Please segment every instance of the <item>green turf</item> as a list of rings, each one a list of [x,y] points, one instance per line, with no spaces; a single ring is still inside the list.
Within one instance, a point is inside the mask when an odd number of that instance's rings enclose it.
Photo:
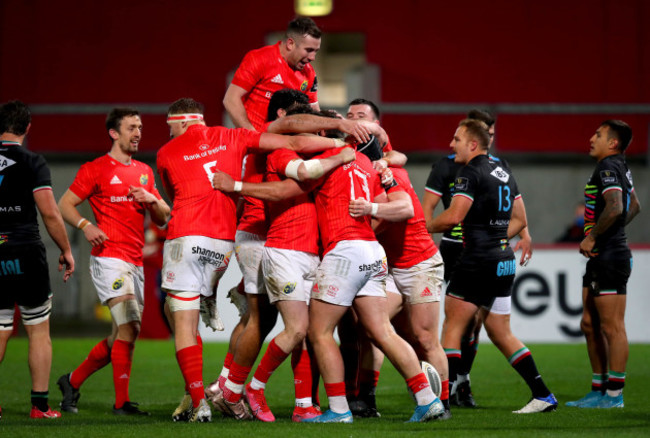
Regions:
[[[530,415],[515,415],[510,412],[528,402],[529,392],[522,380],[492,345],[482,344],[472,374],[472,386],[479,408],[472,410],[456,408],[450,421],[420,424],[403,424],[412,414],[414,406],[406,391],[404,382],[389,364],[385,364],[380,378],[377,399],[382,419],[356,419],[353,425],[315,425],[290,423],[290,417],[293,407],[293,390],[290,366],[285,363],[271,379],[267,388],[268,402],[278,420],[275,424],[236,421],[222,418],[215,412],[212,424],[175,424],[169,417],[183,394],[182,380],[175,358],[172,343],[167,341],[139,341],[136,348],[130,391],[131,399],[140,402],[141,407],[152,412],[153,416],[144,418],[116,417],[110,412],[113,399],[111,370],[109,366],[91,377],[82,387],[78,414],[65,414],[61,420],[29,420],[29,376],[27,366],[27,343],[23,337],[10,340],[4,363],[0,364],[0,404],[3,408],[3,417],[0,423],[0,436],[5,437],[161,437],[186,437],[216,434],[222,437],[282,437],[293,436],[322,438],[331,436],[354,437],[431,436],[432,432],[442,432],[444,436],[555,437],[586,436],[648,436],[650,432],[649,396],[650,392],[650,345],[632,345],[630,351],[624,409],[606,410],[586,410],[564,407],[564,402],[579,398],[589,390],[590,374],[584,345],[529,345],[543,377],[560,402],[560,409],[554,413]],[[61,400],[56,381],[60,375],[73,369],[86,355],[98,339],[54,339],[54,360],[50,382],[50,401],[53,408]],[[205,343],[204,348],[204,378],[208,383],[217,376],[226,348],[225,344]]]

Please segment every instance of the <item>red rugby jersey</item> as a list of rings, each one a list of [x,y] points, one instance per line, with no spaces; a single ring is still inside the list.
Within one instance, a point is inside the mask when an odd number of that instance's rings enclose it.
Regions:
[[[222,127],[209,127],[198,124],[190,126],[184,134],[171,140],[157,152],[157,168],[165,188],[173,199],[171,218],[168,225],[168,239],[191,235],[195,235],[226,240],[234,240],[236,228],[236,206],[237,194],[226,194],[212,188],[212,177],[216,170],[227,173],[237,181],[241,178],[242,164],[243,158],[250,150],[258,147],[261,133],[244,129],[229,129]]]
[[[69,190],[83,200],[87,198],[95,217],[96,225],[109,237],[103,244],[92,248],[91,252],[92,256],[117,258],[142,267],[142,252],[144,244],[144,219],[146,208],[143,204],[134,201],[132,196],[127,196],[131,186],[142,187],[160,200],[161,196],[155,186],[153,171],[148,165],[132,159],[130,164],[126,165],[114,159],[108,153],[81,166]]]
[[[306,252],[318,255],[319,251],[318,241],[319,237],[316,208],[309,194],[304,194],[293,198],[277,202],[270,202],[268,206],[268,218],[270,223],[265,246]],[[291,160],[300,158],[294,151],[283,149],[275,151],[268,155],[266,181],[279,181],[285,178],[285,168]]]
[[[407,171],[401,168],[391,168],[394,177],[400,187],[404,189],[410,196],[414,207],[414,217],[402,222],[391,222],[385,221],[386,226],[377,237],[385,250],[389,266],[403,269],[408,268],[435,255],[438,249],[426,229],[426,223],[420,201],[411,184]]]
[[[267,110],[270,98],[274,92],[284,88],[296,89],[308,95],[310,103],[317,103],[317,80],[313,67],[309,63],[300,71],[293,70],[280,54],[280,41],[277,44],[256,49],[249,52],[245,55],[233,78],[232,83],[244,89],[247,93],[243,98],[244,105],[249,119],[256,130],[260,131],[267,119]]]

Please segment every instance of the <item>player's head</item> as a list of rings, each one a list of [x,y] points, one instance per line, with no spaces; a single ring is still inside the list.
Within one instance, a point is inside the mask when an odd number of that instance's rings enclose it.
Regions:
[[[168,109],[167,114],[167,122],[170,128],[170,137],[174,138],[184,134],[188,127],[194,124],[204,124],[204,107],[202,103],[198,102],[191,98],[181,98],[171,104]]]
[[[350,102],[346,118],[353,120],[362,120],[373,121],[379,123],[380,113],[379,109],[376,104],[369,100],[361,98],[357,98]]]
[[[6,133],[18,136],[26,135],[29,129],[31,122],[31,113],[28,107],[22,102],[18,100],[13,100],[1,105],[0,108],[0,134],[4,134]]]
[[[270,122],[275,120],[280,117],[286,115],[286,110],[291,106],[295,104],[309,104],[309,98],[303,93],[294,89],[285,88],[277,91],[271,97],[267,111],[267,121]]]
[[[114,146],[118,146],[121,151],[129,155],[137,152],[142,133],[142,124],[138,110],[134,108],[126,107],[115,108],[110,111],[106,119],[105,123],[108,134],[112,141]]]
[[[319,51],[321,42],[321,32],[313,20],[307,17],[297,17],[288,24],[284,42],[285,58],[290,67],[296,70],[300,71],[308,64],[314,61],[317,52]]]
[[[492,145],[494,140],[495,130],[495,125],[496,119],[489,111],[480,109],[473,109],[468,112],[466,117],[469,119],[479,120],[485,123],[488,127],[488,132],[490,136],[490,148]]]
[[[460,122],[452,140],[449,146],[454,149],[456,162],[466,164],[475,156],[482,153],[487,153],[490,143],[487,125],[482,121],[471,119],[465,119]]]
[[[628,124],[621,120],[615,120],[609,119],[602,122],[598,130],[607,135],[605,135],[610,146],[614,146],[618,152],[624,152],[632,141],[633,136],[631,127]]]

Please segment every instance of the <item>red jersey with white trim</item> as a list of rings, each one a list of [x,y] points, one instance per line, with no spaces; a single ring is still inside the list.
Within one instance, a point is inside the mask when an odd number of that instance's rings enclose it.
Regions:
[[[91,252],[92,256],[117,258],[137,266],[143,266],[144,228],[144,220],[146,208],[143,204],[134,201],[132,196],[127,196],[131,186],[142,187],[160,200],[161,196],[155,186],[153,170],[147,165],[134,159],[127,166],[107,154],[81,166],[69,190],[83,200],[87,199],[95,217],[96,224],[109,238],[101,244],[92,248]]]
[[[243,231],[258,235],[264,238],[266,237],[268,226],[265,210],[264,201],[257,198],[246,196],[242,196],[243,204],[242,214],[238,222],[237,230]],[[241,179],[245,182],[258,183],[263,182],[266,169],[266,159],[267,155],[262,153],[254,153],[246,155],[244,163],[244,173]],[[271,122],[268,122],[258,131],[266,133]]]
[[[265,246],[306,252],[318,255],[319,251],[319,235],[316,208],[310,195],[306,193],[283,201],[268,203],[268,218],[270,223]],[[267,166],[266,181],[280,181],[285,179],[285,168],[290,161],[302,158],[293,151],[286,149],[278,149],[267,156]]]
[[[315,190],[315,200],[320,233],[325,254],[335,247],[337,242],[345,240],[356,240],[377,241],[371,225],[371,216],[364,216],[355,218],[349,215],[349,199],[362,197],[371,202],[378,195],[384,192],[378,175],[369,159],[361,153],[356,152],[356,160],[336,168],[324,178],[322,185]],[[314,158],[318,158],[330,156],[340,152],[338,149],[332,149]]]
[[[403,269],[411,267],[431,257],[437,253],[438,249],[426,229],[426,222],[419,199],[409,179],[407,171],[401,168],[391,168],[394,178],[397,182],[399,187],[403,188],[410,196],[414,207],[414,216],[406,221],[396,222],[385,221],[386,228],[376,237],[384,248],[387,256],[388,264],[392,267]]]
[[[227,240],[234,240],[236,228],[236,208],[237,194],[226,194],[212,188],[212,177],[217,170],[227,173],[237,181],[241,177],[243,157],[250,151],[258,147],[261,133],[244,129],[230,129],[218,126],[213,127],[198,124],[190,126],[184,134],[171,140],[157,152],[157,168],[166,191],[173,201],[171,216],[168,226],[168,239],[191,235]]]
[[[249,120],[258,132],[267,120],[267,111],[270,99],[274,92],[284,88],[289,88],[301,91],[308,96],[310,103],[317,103],[317,80],[313,67],[309,63],[300,71],[293,70],[280,53],[280,43],[264,47],[250,51],[245,55],[232,80],[232,84],[237,85],[248,92],[243,96],[243,101]]]

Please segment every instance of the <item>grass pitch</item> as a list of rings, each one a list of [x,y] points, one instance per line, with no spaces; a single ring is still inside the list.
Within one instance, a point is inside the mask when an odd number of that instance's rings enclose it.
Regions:
[[[111,367],[106,367],[87,380],[82,388],[78,415],[66,414],[59,420],[32,420],[28,418],[30,406],[29,395],[30,383],[27,365],[27,343],[25,338],[10,339],[6,356],[0,367],[0,405],[4,409],[0,424],[0,436],[5,437],[160,437],[220,436],[229,438],[246,437],[370,437],[425,436],[437,433],[452,437],[498,437],[649,436],[650,430],[650,345],[631,345],[628,367],[624,409],[592,410],[564,407],[564,402],[582,397],[590,388],[591,373],[584,344],[570,345],[529,345],[544,379],[560,402],[560,408],[551,414],[515,415],[510,412],[522,407],[530,398],[529,389],[492,344],[481,344],[472,374],[472,388],[479,407],[475,409],[453,409],[453,417],[450,421],[419,424],[405,424],[415,408],[403,380],[389,363],[385,363],[379,382],[377,401],[382,417],[378,419],[355,419],[354,424],[292,424],[290,418],[293,408],[293,390],[291,370],[287,361],[271,378],[266,392],[269,405],[278,419],[276,423],[244,422],[221,418],[220,413],[213,411],[213,422],[208,424],[178,424],[171,421],[171,414],[183,395],[182,378],[175,359],[173,342],[140,340],[136,345],[130,390],[131,399],[152,413],[151,417],[115,417],[110,410],[114,399]],[[98,339],[53,339],[54,358],[50,383],[50,405],[56,407],[61,398],[56,382],[59,376],[70,371],[81,362]],[[208,384],[218,376],[227,346],[220,343],[205,343],[204,348],[204,379]],[[321,399],[326,405],[326,397],[321,389]]]

